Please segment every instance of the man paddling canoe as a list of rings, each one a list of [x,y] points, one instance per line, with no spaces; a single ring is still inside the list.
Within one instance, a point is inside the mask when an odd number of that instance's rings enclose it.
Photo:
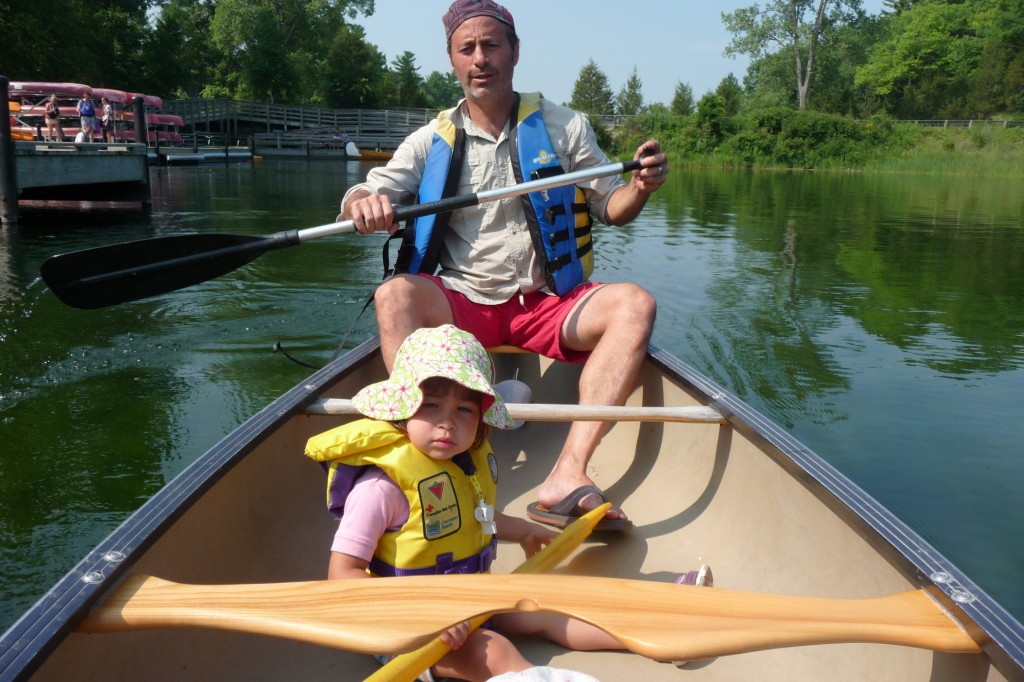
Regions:
[[[656,303],[646,291],[631,283],[607,284],[587,281],[593,266],[591,217],[609,225],[623,225],[634,219],[665,180],[669,165],[656,140],[648,140],[635,151],[643,166],[625,182],[618,176],[462,210],[450,215],[419,218],[405,235],[396,266],[397,273],[376,289],[375,302],[383,356],[389,371],[398,347],[414,329],[452,323],[474,334],[486,346],[513,345],[562,361],[585,363],[579,386],[580,404],[621,405],[635,386],[654,323]],[[585,116],[532,94],[520,94],[513,89],[513,73],[519,57],[519,41],[510,12],[491,0],[456,0],[443,17],[450,61],[466,96],[457,106],[407,138],[386,167],[371,169],[366,182],[350,188],[343,199],[340,220],[353,220],[357,232],[396,231],[393,205],[492,189],[531,179],[608,163]],[[608,425],[600,422],[574,422],[557,461],[528,510],[532,519],[560,527],[606,500],[587,473],[587,466]],[[622,509],[612,508],[599,529],[627,530],[633,526]]]

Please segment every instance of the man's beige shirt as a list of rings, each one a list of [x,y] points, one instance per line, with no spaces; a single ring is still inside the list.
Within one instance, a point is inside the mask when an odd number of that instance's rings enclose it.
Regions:
[[[440,257],[440,276],[447,287],[465,294],[472,301],[485,304],[497,304],[508,300],[518,293],[542,290],[548,293],[539,258],[534,249],[526,221],[521,197],[512,197],[458,210],[452,214]],[[497,139],[474,124],[466,112],[464,101],[460,103],[451,116],[455,126],[466,130],[466,149],[458,191],[459,195],[509,187],[516,184],[512,169],[508,137],[510,121]],[[393,205],[411,205],[415,202],[436,125],[434,121],[408,136],[387,166],[371,169],[364,183],[353,186],[346,193],[342,205],[354,191],[361,189],[388,196]],[[611,163],[598,146],[592,129],[583,114],[541,99],[541,110],[552,143],[565,171],[570,172]],[[614,175],[581,184],[595,220],[607,225],[606,206],[613,192],[624,184],[620,175]]]

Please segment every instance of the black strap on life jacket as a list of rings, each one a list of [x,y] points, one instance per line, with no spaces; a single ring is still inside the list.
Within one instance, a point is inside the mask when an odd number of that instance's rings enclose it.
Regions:
[[[415,249],[415,219],[410,219],[406,225],[386,240],[383,251],[383,280],[395,274],[408,272],[409,264]],[[465,152],[465,143],[466,135],[464,129],[457,128],[450,162],[440,199],[450,198],[457,194]],[[443,240],[443,233],[450,223],[451,211],[437,215],[429,244],[419,271],[433,275],[438,266],[439,256]],[[395,239],[401,239],[394,269],[390,269],[390,242]]]

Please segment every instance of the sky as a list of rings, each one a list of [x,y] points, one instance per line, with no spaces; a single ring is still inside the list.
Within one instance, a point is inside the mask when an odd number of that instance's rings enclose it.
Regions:
[[[641,80],[644,102],[670,104],[679,81],[691,86],[695,100],[712,90],[731,73],[742,82],[749,60],[745,57],[726,57],[722,53],[732,38],[723,25],[720,14],[756,4],[764,5],[766,0],[504,0],[503,4],[513,16],[520,39],[520,59],[514,78],[515,88],[525,92],[538,90],[555,102],[568,103],[581,69],[591,58],[607,77],[613,94],[618,93],[635,68]],[[376,0],[374,16],[357,18],[354,22],[364,27],[367,39],[385,55],[389,64],[406,50],[413,53],[422,78],[434,71],[446,72],[450,70],[441,18],[452,0]],[[868,14],[878,14],[883,0],[864,0],[863,7]]]

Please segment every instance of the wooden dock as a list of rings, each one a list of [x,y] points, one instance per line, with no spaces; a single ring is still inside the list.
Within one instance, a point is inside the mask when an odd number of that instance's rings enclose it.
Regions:
[[[17,141],[13,143],[15,178],[14,184],[17,201],[57,201],[137,203],[147,209],[151,202],[147,146],[141,144],[53,143]],[[17,223],[16,211],[8,211],[14,215],[4,215],[3,224]]]
[[[215,128],[220,132],[241,139],[240,124],[261,126],[266,132],[259,135],[259,147],[292,150],[283,155],[307,156],[304,143],[299,150],[294,143],[295,134],[321,135],[326,139],[331,131],[343,132],[360,148],[394,150],[410,133],[426,124],[437,115],[437,110],[423,109],[369,110],[357,109],[338,109],[223,99],[188,99],[164,101],[164,112],[179,115],[191,133],[209,132]],[[314,155],[323,147],[316,144],[314,139],[311,149]]]
[[[145,144],[16,141],[11,138],[8,98],[4,95],[0,100],[0,224],[5,226],[18,224],[18,203],[22,201],[131,202],[148,209],[151,202],[147,148]],[[134,97],[133,104],[137,139],[145,139],[145,115],[140,97]],[[8,92],[8,79],[0,75],[0,91]]]
[[[149,201],[147,146],[136,144],[15,142],[15,154],[19,200],[52,199],[110,201]]]

